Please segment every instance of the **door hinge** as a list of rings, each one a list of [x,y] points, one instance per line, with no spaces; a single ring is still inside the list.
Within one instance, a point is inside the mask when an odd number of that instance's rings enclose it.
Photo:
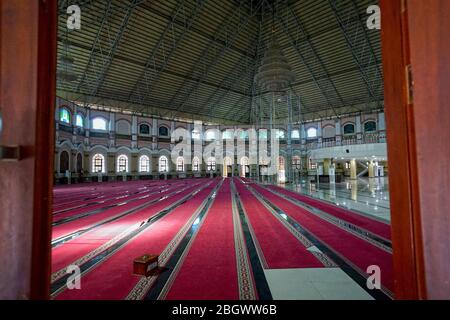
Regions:
[[[0,161],[18,161],[22,159],[21,154],[21,148],[18,146],[0,146]]]
[[[407,96],[407,103],[409,104],[413,104],[414,100],[414,82],[413,77],[412,66],[411,65],[407,65],[405,69],[406,70],[406,74]]]

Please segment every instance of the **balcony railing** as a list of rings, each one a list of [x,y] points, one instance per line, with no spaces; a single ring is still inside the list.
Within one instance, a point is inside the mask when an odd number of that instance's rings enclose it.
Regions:
[[[344,135],[342,138],[342,145],[351,145],[358,144],[357,137],[356,135]]]
[[[372,143],[378,143],[380,138],[378,133],[365,133],[363,137],[363,143],[367,143],[365,144]]]
[[[333,136],[332,138],[323,138],[322,141],[322,148],[331,147],[337,146],[336,145],[336,140]]]

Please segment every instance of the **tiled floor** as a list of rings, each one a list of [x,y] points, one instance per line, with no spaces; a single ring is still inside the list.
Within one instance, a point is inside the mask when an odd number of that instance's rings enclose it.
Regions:
[[[339,205],[358,212],[376,217],[385,221],[390,221],[390,210],[388,184],[388,180],[385,176],[384,178],[360,178],[357,180],[349,180],[342,183],[328,184],[330,183],[309,183],[306,179],[302,179],[297,183],[284,185],[286,188]]]
[[[310,268],[306,269],[269,269],[264,271],[274,300],[374,300],[370,295],[339,268]]]

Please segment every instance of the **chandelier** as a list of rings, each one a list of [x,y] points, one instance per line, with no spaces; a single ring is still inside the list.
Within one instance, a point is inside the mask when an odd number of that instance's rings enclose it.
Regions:
[[[63,42],[63,53],[59,56],[58,60],[57,77],[58,80],[65,83],[70,83],[76,81],[78,77],[74,70],[74,63],[75,59],[70,55],[69,50],[69,44],[66,38]]]
[[[263,58],[261,64],[255,77],[255,81],[261,88],[271,92],[283,92],[295,79],[295,75],[292,71],[287,59],[283,54],[282,50],[275,37],[273,35],[270,45]]]

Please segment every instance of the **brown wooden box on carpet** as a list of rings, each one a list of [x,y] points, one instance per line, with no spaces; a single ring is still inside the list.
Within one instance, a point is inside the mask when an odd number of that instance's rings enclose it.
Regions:
[[[154,273],[158,270],[158,260],[159,256],[157,255],[147,254],[142,256],[135,259],[134,258],[133,267],[133,273],[137,275],[148,276]]]

